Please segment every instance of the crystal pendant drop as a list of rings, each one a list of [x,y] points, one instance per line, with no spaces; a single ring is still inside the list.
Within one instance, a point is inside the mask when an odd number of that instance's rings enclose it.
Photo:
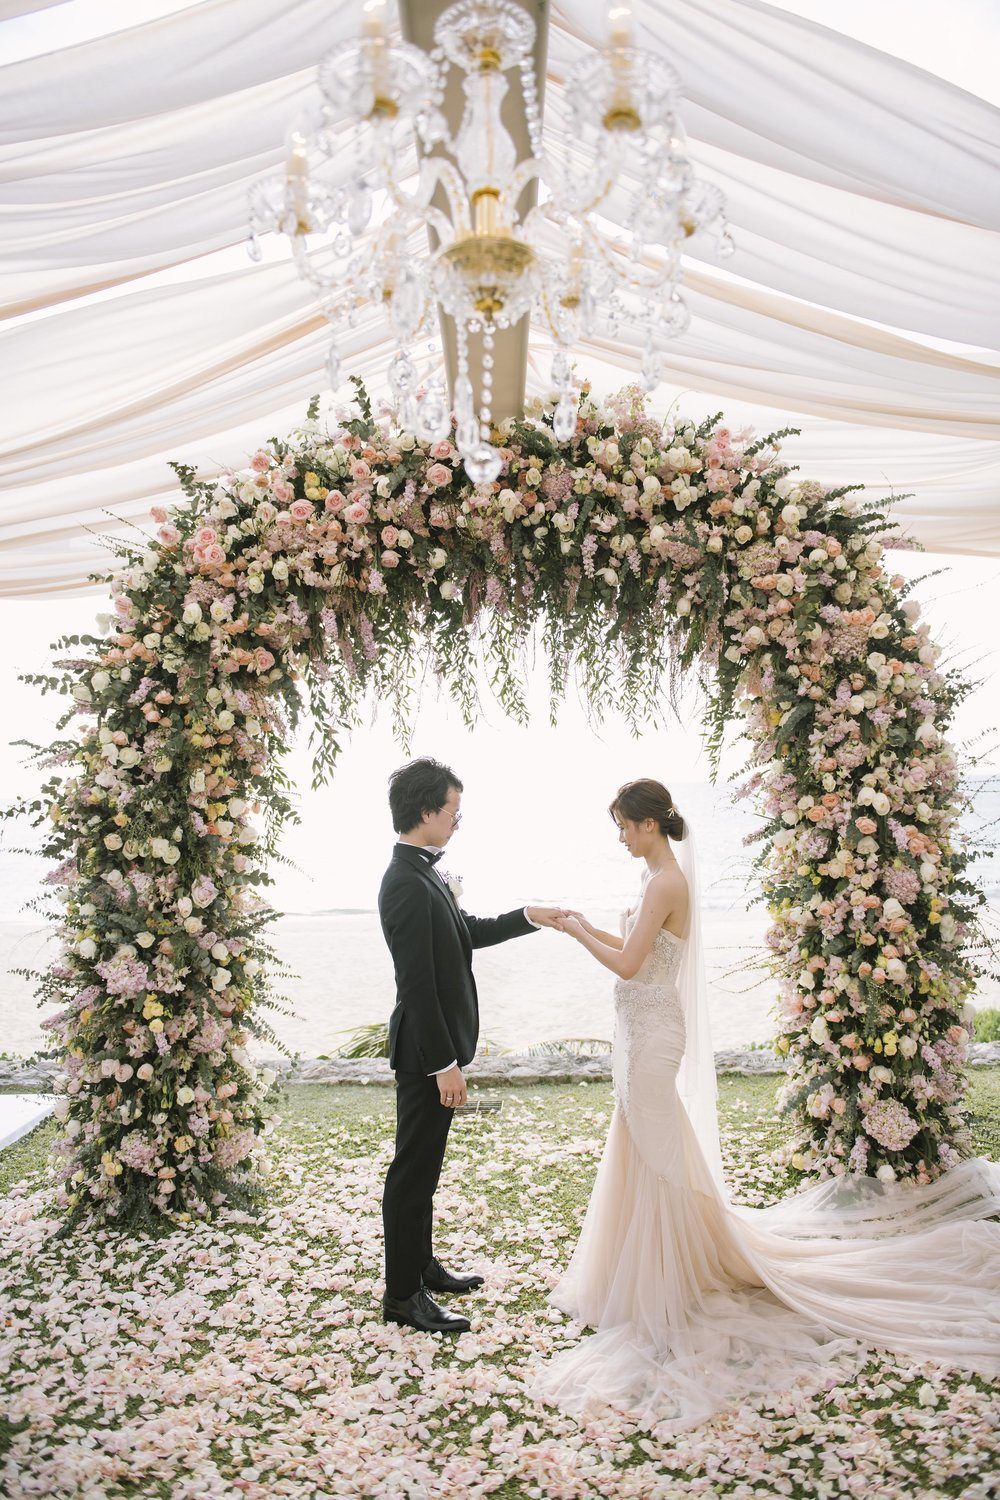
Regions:
[[[551,372],[552,383],[558,390],[563,391],[568,387],[571,379],[571,367],[569,359],[565,351],[560,348],[553,357]]]
[[[485,442],[480,442],[465,458],[465,469],[470,479],[476,484],[489,484],[498,477],[502,464],[501,456],[495,447]]]
[[[419,325],[422,311],[420,288],[416,278],[410,271],[404,271],[393,293],[391,304],[393,320],[398,331],[407,337],[412,337]]]
[[[557,441],[561,443],[569,442],[575,435],[577,418],[577,403],[570,394],[564,394],[556,406],[553,417],[553,434]]]
[[[417,378],[417,369],[407,352],[403,351],[396,355],[389,367],[388,374],[388,381],[393,392],[397,397],[409,392],[414,388]]]
[[[480,444],[481,438],[481,430],[479,421],[472,416],[462,419],[458,424],[456,438],[458,448],[465,456],[474,452]]]
[[[474,407],[474,394],[471,379],[466,375],[459,375],[455,381],[454,390],[454,407],[456,415],[462,420],[472,415]]]
[[[364,232],[371,218],[373,202],[371,191],[363,180],[357,183],[352,192],[348,207],[347,222],[348,228],[352,236],[359,236]]]
[[[331,389],[335,390],[339,387],[341,379],[341,363],[339,353],[335,344],[330,347],[326,362],[326,372]]]
[[[449,435],[450,423],[446,403],[442,392],[433,386],[425,395],[419,409],[417,435],[423,442],[432,443],[442,440]]]
[[[668,337],[676,337],[682,334],[687,328],[690,322],[690,314],[687,306],[682,297],[675,291],[671,297],[663,304],[661,319],[661,332]]]
[[[398,412],[398,419],[401,427],[408,432],[415,434],[419,421],[419,409],[415,394],[404,394],[399,401]]]
[[[262,259],[263,251],[257,234],[252,234],[247,243],[247,252],[250,259],[254,262],[259,263]]]
[[[659,385],[662,378],[662,370],[661,359],[656,349],[646,348],[644,355],[641,376],[642,385],[647,392],[652,392]]]

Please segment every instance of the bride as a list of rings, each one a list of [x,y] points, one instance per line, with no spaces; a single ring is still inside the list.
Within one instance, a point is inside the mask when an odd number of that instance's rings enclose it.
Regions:
[[[923,1187],[852,1176],[829,1180],[762,1210],[730,1204],[722,1171],[700,926],[697,865],[692,834],[661,783],[646,779],[625,783],[610,806],[621,842],[646,865],[638,904],[621,914],[619,935],[598,931],[577,912],[558,924],[615,975],[614,1104],[609,1131],[578,1243],[549,1300],[594,1333],[534,1369],[530,1394],[577,1416],[609,1404],[645,1426],[673,1429],[694,1425],[744,1398],[779,1391],[833,1363],[840,1373],[864,1363],[869,1346],[991,1375],[1000,1374],[1000,1224],[985,1221],[1000,1210],[1000,1166],[982,1159],[966,1161]]]

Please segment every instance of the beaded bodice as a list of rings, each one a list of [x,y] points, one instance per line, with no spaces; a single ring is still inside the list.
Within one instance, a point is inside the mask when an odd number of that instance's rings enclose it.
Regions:
[[[677,982],[685,947],[685,940],[661,927],[654,940],[651,949],[633,979],[616,979],[614,987],[616,1015],[633,1029],[637,1023],[670,1022],[679,1029],[683,1038],[683,1017],[677,989]],[[638,912],[627,910],[620,915],[620,927],[623,937],[627,938]]]

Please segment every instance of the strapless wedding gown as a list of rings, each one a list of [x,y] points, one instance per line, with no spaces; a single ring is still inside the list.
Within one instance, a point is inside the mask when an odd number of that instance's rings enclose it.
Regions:
[[[780,1391],[832,1365],[844,1372],[864,1362],[866,1346],[880,1346],[919,1360],[934,1359],[989,1376],[1000,1375],[1000,1225],[985,1218],[1000,1211],[1000,1167],[982,1159],[963,1163],[926,1187],[839,1180],[818,1185],[764,1210],[730,1205],[717,1188],[675,1085],[685,1045],[685,1022],[677,982],[685,941],[662,928],[635,979],[615,981],[614,1107],[608,1135],[577,1246],[549,1300],[574,1319],[597,1330],[529,1372],[529,1394],[580,1417],[609,1404],[647,1426],[687,1428],[748,1397]],[[636,916],[623,912],[620,929],[626,936]]]

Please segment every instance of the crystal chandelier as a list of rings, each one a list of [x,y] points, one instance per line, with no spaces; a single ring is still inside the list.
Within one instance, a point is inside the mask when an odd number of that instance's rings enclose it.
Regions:
[[[694,234],[705,235],[722,255],[732,251],[719,190],[694,178],[675,112],[680,80],[667,62],[633,40],[629,7],[612,7],[606,44],[576,66],[565,83],[568,150],[558,164],[545,149],[533,62],[535,22],[514,0],[460,0],[440,15],[430,54],[387,35],[384,0],[367,0],[358,44],[330,53],[319,66],[322,105],[294,127],[286,169],[261,180],[251,189],[249,254],[261,259],[260,235],[274,230],[288,236],[298,270],[334,327],[352,326],[363,306],[385,306],[397,347],[387,372],[401,426],[428,443],[451,435],[453,411],[456,443],[472,481],[486,484],[498,476],[502,459],[490,440],[495,334],[530,314],[554,341],[552,381],[559,395],[552,424],[559,442],[575,433],[578,400],[569,351],[583,332],[614,338],[622,320],[643,332],[642,381],[648,390],[660,383],[662,341],[684,332],[690,317],[679,291],[682,246]],[[417,345],[436,334],[442,313],[455,321],[456,365],[450,403],[442,370],[423,383],[413,356]],[[513,70],[519,71],[531,156],[521,162],[500,111]],[[453,139],[441,108],[450,67],[463,73],[464,115]],[[470,334],[477,334],[478,396],[470,372]],[[539,201],[520,217],[518,201],[533,183]],[[327,361],[330,384],[341,382],[336,342]]]

